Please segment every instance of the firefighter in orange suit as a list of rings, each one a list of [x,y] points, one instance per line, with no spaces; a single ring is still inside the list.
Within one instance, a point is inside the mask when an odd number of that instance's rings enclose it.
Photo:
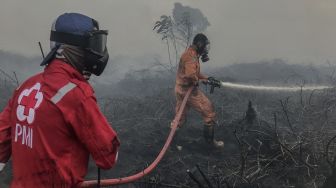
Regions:
[[[177,113],[182,103],[184,97],[189,87],[194,87],[194,88],[187,102],[187,106],[182,115],[181,121],[179,123],[180,126],[185,120],[185,114],[187,108],[192,107],[202,115],[204,122],[204,131],[203,131],[206,142],[216,147],[224,147],[224,141],[216,141],[214,138],[214,127],[216,124],[215,118],[216,114],[213,106],[210,100],[206,96],[203,92],[198,89],[198,84],[200,80],[205,82],[210,78],[200,73],[200,67],[199,58],[204,62],[209,60],[208,54],[209,48],[210,43],[208,39],[205,35],[200,33],[195,36],[193,40],[193,44],[182,54],[179,64],[177,72],[175,90],[176,102],[176,106],[175,111]]]

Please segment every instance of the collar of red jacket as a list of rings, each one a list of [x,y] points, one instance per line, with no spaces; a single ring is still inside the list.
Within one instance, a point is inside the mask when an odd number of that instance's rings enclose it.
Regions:
[[[67,74],[70,78],[78,79],[78,80],[87,82],[87,81],[82,74],[73,67],[67,63],[60,59],[54,59],[46,66],[45,71],[47,73],[53,73],[57,72],[59,73],[63,73]]]

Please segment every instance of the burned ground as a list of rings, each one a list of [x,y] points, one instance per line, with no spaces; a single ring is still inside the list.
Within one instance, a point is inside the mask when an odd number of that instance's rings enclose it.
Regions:
[[[332,89],[317,91],[284,93],[233,90],[226,88],[222,88],[215,91],[213,95],[207,94],[215,105],[218,121],[216,128],[216,137],[224,140],[225,146],[223,150],[217,150],[205,144],[202,134],[202,121],[198,114],[191,109],[188,113],[187,123],[178,130],[172,144],[163,159],[152,173],[135,183],[122,187],[198,187],[197,183],[188,175],[187,170],[191,171],[203,187],[270,187],[274,188],[287,187],[335,187],[335,140],[336,130],[335,126],[336,90]],[[161,149],[170,130],[170,122],[174,116],[174,110],[173,81],[150,76],[145,79],[139,79],[135,78],[124,80],[120,86],[112,89],[110,95],[99,93],[104,90],[96,87],[100,107],[118,134],[122,144],[117,165],[112,170],[102,171],[102,178],[113,178],[131,175],[142,170],[152,162]],[[14,87],[8,87],[8,82],[2,82],[1,87],[1,97],[1,107],[4,106]],[[11,173],[9,164],[1,176],[0,181],[0,186],[5,188],[9,184]],[[95,165],[91,161],[87,179],[96,179],[97,171]],[[204,180],[197,167],[203,172],[210,185]],[[248,102],[251,101],[252,107],[248,110]],[[133,83],[132,87],[126,87],[129,83]],[[182,146],[182,150],[177,149],[177,145]],[[117,92],[113,90],[124,90]],[[205,88],[200,86],[205,92]],[[150,91],[145,90],[150,87]]]
[[[330,160],[334,160],[335,144],[332,138],[335,134],[333,111],[335,106],[335,90],[331,89],[320,91],[286,93],[270,92],[260,92],[233,90],[224,88],[209,96],[215,105],[218,116],[217,137],[225,141],[225,149],[217,150],[207,146],[202,138],[202,121],[196,112],[191,110],[188,115],[187,123],[178,131],[171,146],[166,155],[154,172],[133,186],[138,187],[195,187],[199,186],[187,175],[187,170],[194,170],[197,165],[206,176],[213,187],[328,187],[325,181],[333,181],[331,172],[334,166]],[[128,175],[141,171],[153,161],[163,145],[170,129],[169,124],[174,115],[174,99],[171,88],[162,88],[160,93],[144,97],[123,97],[100,101],[103,110],[118,132],[123,143],[120,154],[120,160],[113,170],[103,172],[103,178],[118,177]],[[248,108],[249,101],[251,101],[254,114],[251,119]],[[198,172],[198,178],[205,187],[209,187]],[[88,178],[95,179],[97,174],[93,173]],[[184,146],[181,151],[177,149],[176,145]],[[96,172],[95,166],[91,164],[91,171]],[[332,183],[329,187],[334,187]]]

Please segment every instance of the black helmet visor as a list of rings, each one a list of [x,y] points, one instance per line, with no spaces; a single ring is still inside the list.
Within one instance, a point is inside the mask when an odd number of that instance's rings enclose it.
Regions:
[[[99,31],[94,31],[89,34],[88,43],[86,47],[85,48],[94,52],[96,52],[100,54],[103,53],[106,47],[108,31],[106,30],[97,30]]]
[[[63,32],[51,31],[50,41],[54,41],[60,43],[77,46],[87,49],[91,51],[99,54],[103,53],[106,47],[108,31],[106,30],[96,30],[98,31],[93,31],[88,33],[85,35],[79,35],[68,33]]]

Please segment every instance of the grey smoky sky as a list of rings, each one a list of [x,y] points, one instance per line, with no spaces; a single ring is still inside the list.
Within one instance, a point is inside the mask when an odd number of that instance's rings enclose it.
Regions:
[[[2,0],[0,8],[0,49],[11,52],[32,56],[40,54],[36,41],[41,41],[46,51],[49,44],[48,40],[51,22],[59,15],[65,12],[79,12],[97,19],[103,28],[109,30],[109,51],[112,56],[126,56],[133,57],[157,54],[167,59],[166,46],[152,30],[153,24],[163,14],[171,15],[175,1],[194,8],[199,8],[208,19],[211,25],[206,32],[209,36],[211,41],[211,58],[214,65],[220,65],[238,62],[248,62],[278,58],[282,58],[295,63],[307,62],[311,63],[323,63],[328,60],[336,62],[336,0],[185,0],[181,1],[165,0],[59,0]]]

